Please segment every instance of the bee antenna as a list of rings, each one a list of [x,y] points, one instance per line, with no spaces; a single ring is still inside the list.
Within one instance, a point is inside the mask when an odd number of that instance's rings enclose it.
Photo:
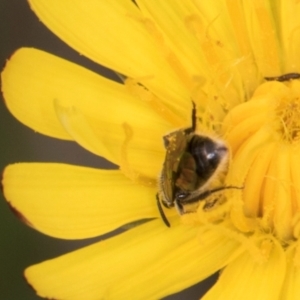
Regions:
[[[191,126],[193,133],[196,129],[196,111],[197,113],[196,107],[196,103],[195,105],[194,101],[192,101],[193,108],[192,109],[192,128]]]
[[[165,214],[164,213],[163,209],[161,205],[161,203],[159,199],[158,194],[156,194],[157,204],[159,212],[163,221],[167,227],[170,227],[170,224]]]

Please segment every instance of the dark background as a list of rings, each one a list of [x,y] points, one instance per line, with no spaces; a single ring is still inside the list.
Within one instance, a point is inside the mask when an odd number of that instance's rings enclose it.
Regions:
[[[2,194],[0,194],[0,300],[35,300],[40,298],[36,296],[34,291],[28,286],[23,278],[23,270],[28,266],[59,255],[94,242],[100,238],[81,241],[66,241],[52,238],[39,233],[21,223],[11,212],[6,204]],[[1,173],[6,165],[16,162],[59,162],[105,168],[110,168],[114,166],[81,148],[74,143],[57,140],[35,133],[17,121],[7,110],[1,96],[0,107],[0,165]],[[0,0],[0,58],[1,70],[4,66],[6,61],[16,49],[26,46],[42,49],[84,66],[96,72],[117,80],[115,74],[81,56],[56,37],[41,23],[30,9],[26,0]],[[168,297],[164,300],[179,300],[186,299],[191,300],[198,299],[206,290],[209,285],[213,283],[215,279],[208,279],[207,281],[197,285],[179,294]]]

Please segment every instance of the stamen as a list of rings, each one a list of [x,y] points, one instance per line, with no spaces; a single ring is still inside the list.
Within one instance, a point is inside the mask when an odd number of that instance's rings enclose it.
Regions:
[[[124,175],[133,181],[142,185],[151,187],[156,186],[156,181],[141,174],[137,172],[133,169],[130,166],[128,158],[128,148],[129,143],[133,136],[133,131],[131,126],[126,123],[123,123],[122,125],[125,135],[125,139],[121,147],[121,149],[120,170],[124,173]]]
[[[161,102],[158,97],[157,97],[135,79],[127,78],[125,81],[125,85],[130,93],[146,103],[161,117],[169,123],[173,125],[175,127],[181,127],[184,121],[174,113]],[[145,80],[144,77],[143,80]]]
[[[291,144],[299,142],[300,138],[300,100],[299,96],[293,96],[293,94],[290,98],[282,99],[276,110],[276,114],[277,114],[280,121],[280,125],[278,131],[281,135],[283,139],[287,142],[291,143]]]
[[[225,71],[219,62],[224,61],[224,56],[221,60],[220,53],[221,53],[220,49],[222,45],[216,41],[212,39],[208,32],[207,27],[204,25],[199,16],[195,15],[187,17],[186,22],[187,26],[199,41],[199,46],[204,55],[207,62],[207,70],[210,70],[210,76],[212,83],[216,84],[219,88],[219,90],[214,91],[220,95],[220,87],[222,90],[227,84],[228,80],[231,76],[226,76]],[[219,96],[218,98],[219,102],[221,99]],[[225,103],[226,101],[222,102]]]
[[[300,182],[299,164],[300,118],[300,81],[295,79],[282,82],[270,82],[262,84],[255,93],[253,99],[232,110],[225,120],[224,126],[227,130],[227,140],[232,149],[233,160],[225,183],[236,186],[245,186],[241,199],[232,199],[232,209],[238,206],[239,201],[244,204],[239,214],[231,214],[233,223],[238,228],[246,222],[241,221],[241,217],[257,220],[257,228],[265,233],[272,235],[284,245],[299,237],[299,226],[297,217],[300,205],[300,191],[298,187]]]
[[[160,52],[164,58],[168,61],[169,65],[174,71],[174,72],[182,82],[187,88],[189,90],[191,90],[192,86],[192,81],[191,76],[187,73],[186,68],[182,65],[180,61],[175,54],[167,44],[163,36],[159,30],[154,22],[148,18],[133,18],[137,21],[143,24],[145,28],[150,34],[153,38]]]
[[[194,14],[187,17],[185,21],[186,27],[188,28],[198,41],[199,45],[199,51],[203,56],[202,60],[206,67],[207,72],[206,77],[209,78],[202,90],[208,91],[208,100],[211,96],[212,102],[215,102],[213,106],[219,105],[218,112],[221,108],[225,114],[233,105],[237,104],[240,100],[234,86],[231,83],[234,77],[238,76],[236,61],[233,60],[227,45],[221,40],[214,37],[214,23],[218,20],[219,16],[217,16],[207,24],[207,22],[201,19],[200,15]]]
[[[168,62],[170,66],[175,72],[175,73],[187,88],[189,90],[193,89],[192,88],[192,80],[191,76],[187,73],[186,69],[181,63],[174,52],[172,52],[171,47],[169,47],[164,39],[164,38],[156,26],[155,23],[148,19],[144,19],[143,22],[147,30],[154,38],[158,47],[159,47],[160,51],[165,58]]]

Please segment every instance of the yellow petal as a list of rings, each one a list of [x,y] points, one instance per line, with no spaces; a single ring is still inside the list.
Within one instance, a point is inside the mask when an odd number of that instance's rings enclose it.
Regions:
[[[265,176],[259,175],[257,174],[266,174],[271,162],[274,158],[272,156],[275,150],[276,145],[275,143],[271,143],[262,147],[257,155],[254,160],[253,163],[249,169],[248,173],[246,177],[246,183],[244,189],[243,195],[244,209],[245,215],[249,217],[253,217],[253,218],[262,216],[262,208],[260,203],[261,199],[260,196],[262,192],[265,179]],[[272,198],[271,196],[267,198]]]
[[[168,253],[164,253],[161,257],[154,261],[146,268],[126,278],[115,285],[111,292],[112,299],[122,299],[122,295],[126,295],[125,299],[129,299],[130,295],[134,295],[136,299],[159,299],[170,294],[180,291],[205,279],[224,267],[238,252],[242,251],[237,241],[231,239],[217,231],[211,230],[201,232],[200,238],[191,238],[175,247]],[[151,289],[144,288],[151,285]],[[169,241],[169,237],[166,236],[166,241]],[[177,238],[183,238],[178,236]]]
[[[210,2],[199,0],[193,0],[198,9],[198,22],[197,26],[198,30],[198,37],[201,44],[201,52],[203,52],[208,66],[206,67],[209,71],[211,80],[213,81],[213,85],[217,85],[218,91],[224,97],[224,101],[228,106],[239,103],[244,100],[245,97],[249,99],[258,81],[257,67],[253,59],[253,51],[249,45],[247,29],[245,23],[246,16],[244,12],[243,3],[240,4],[236,1],[216,1]],[[242,34],[242,39],[239,38]]]
[[[116,163],[117,162],[115,158],[103,140],[101,140],[93,130],[85,117],[76,107],[64,107],[59,104],[59,101],[54,101],[54,107],[58,118],[65,129],[74,140],[83,147],[94,154],[104,156],[106,159]]]
[[[144,15],[151,21],[157,32],[169,47],[171,52],[168,53],[167,58],[171,61],[173,58],[173,69],[181,75],[184,82],[191,87],[193,77],[201,76],[208,75],[202,72],[208,71],[207,65],[205,69],[204,64],[205,60],[198,41],[195,35],[190,31],[186,23],[190,17],[198,11],[191,1],[173,1],[171,6],[169,2],[163,1],[154,1],[143,0],[137,1],[139,7]]]
[[[155,187],[145,187],[134,183],[129,180],[117,170],[102,170],[62,164],[31,163],[31,164],[22,163],[8,166],[4,172],[3,178],[4,194],[8,202],[27,223],[36,229],[44,233],[55,237],[69,239],[79,239],[97,236],[117,228],[132,221],[148,218],[160,217],[156,204],[155,195],[156,191]]]
[[[230,174],[227,176],[235,183],[233,185],[242,186],[248,173],[250,167],[259,154],[262,146],[263,146],[270,141],[270,135],[268,130],[264,128],[260,128],[260,129],[251,135],[240,147],[235,155],[233,168],[230,170]]]
[[[296,300],[300,299],[300,288],[299,290],[300,282],[300,274],[299,247],[299,243],[296,243],[286,251],[287,261],[287,269],[285,281],[282,290],[281,297],[280,299]]]
[[[83,2],[79,0],[73,0],[63,1],[55,0],[50,2],[46,0],[29,0],[31,7],[45,25],[58,36],[73,48],[82,54],[99,63],[128,76],[136,79],[141,82],[157,95],[162,97],[172,107],[182,114],[182,104],[191,101],[187,90],[186,90],[165,59],[164,55],[158,48],[151,34],[147,29],[142,15],[134,3],[126,0],[97,1],[93,0]]]
[[[300,207],[300,171],[299,173],[300,167],[300,154],[297,148],[296,148],[294,152],[292,153],[291,158],[290,165],[291,163],[291,174],[293,185],[292,189],[294,190],[293,192],[295,199],[294,198],[295,204],[294,202],[295,207]]]
[[[46,262],[27,268],[25,275],[29,282],[37,291],[40,296],[50,298],[80,300],[85,299],[89,300],[98,299],[160,299],[164,296],[195,283],[206,275],[214,272],[216,268],[221,267],[236,248],[236,242],[230,242],[219,234],[204,233],[202,243],[196,238],[197,228],[175,225],[170,228],[161,225],[160,219],[140,226],[113,238]]]
[[[88,300],[97,299],[116,299],[109,296],[114,289],[115,284],[138,273],[163,257],[167,256],[175,249],[182,244],[184,244],[196,234],[196,229],[179,226],[174,226],[170,229],[163,225],[159,219],[145,224],[132,229],[124,233],[105,241],[97,243],[79,250],[31,267],[26,270],[25,275],[29,282],[37,291],[40,296],[52,299]],[[120,299],[132,299],[133,294],[124,294]],[[152,289],[152,285],[146,284],[141,292]],[[156,283],[160,284],[162,277]]]
[[[71,67],[72,71],[81,71],[82,67],[74,70],[74,65],[63,60],[55,60],[52,55],[47,56],[43,52],[31,49],[21,49],[14,53],[12,57],[7,62],[6,66],[1,74],[2,92],[4,97],[5,103],[12,114],[20,121],[40,133],[53,137],[62,139],[73,140],[67,133],[58,121],[53,109],[53,102],[58,96],[58,87],[62,97],[70,89],[70,85],[66,84],[67,89],[64,88],[64,83],[55,65],[64,66],[68,69]],[[76,88],[76,74],[72,86]],[[45,59],[48,59],[47,64],[44,69]],[[61,68],[62,72],[68,72],[63,68]]]
[[[291,72],[299,72],[300,66],[299,52],[300,44],[300,32],[299,28],[300,24],[300,20],[298,17],[300,13],[300,1],[280,1],[280,9],[278,9],[280,16],[277,20],[280,20],[280,41],[282,49],[282,59],[284,63],[284,67],[283,74]]]
[[[281,24],[276,24],[279,18],[277,15],[272,1],[253,0],[253,1],[244,1],[244,10],[248,12],[245,15],[249,30],[248,32],[255,57],[255,61],[261,73],[268,76],[276,76],[281,73],[281,69],[282,65],[279,32],[277,31]]]
[[[19,120],[35,130],[44,134],[58,138],[73,139],[90,151],[106,158],[117,164],[121,164],[123,159],[121,148],[126,138],[126,134],[124,130],[124,122],[130,127],[134,128],[132,137],[128,144],[129,162],[132,168],[136,169],[150,177],[155,178],[160,170],[164,155],[164,151],[162,143],[162,136],[173,128],[160,117],[147,103],[129,94],[126,87],[99,76],[81,67],[41,51],[32,49],[21,49],[13,55],[2,74],[2,87],[6,103],[9,109]],[[69,112],[64,118],[73,124],[71,131],[67,129],[63,121],[63,127],[57,115],[59,109],[53,105],[57,103]],[[83,118],[70,121],[73,116],[72,110],[81,114]],[[86,119],[86,123],[80,123],[82,119]]]
[[[291,147],[279,144],[272,154],[271,162],[269,168],[265,174],[264,190],[261,192],[263,196],[261,203],[263,214],[262,214],[273,228],[274,233],[276,234],[281,241],[287,241],[293,238],[292,234],[293,232],[293,228],[292,219],[294,214],[295,204],[292,200],[292,192],[291,188],[292,184],[291,177]]]
[[[280,245],[276,243],[272,244],[270,241],[262,242],[262,254],[266,256],[264,260],[255,261],[255,259],[247,251],[227,266],[223,272],[222,272],[218,281],[215,285],[201,300],[229,300],[236,299],[251,300],[255,299],[266,300],[270,300],[279,299],[279,297],[285,275],[285,259],[284,252]]]

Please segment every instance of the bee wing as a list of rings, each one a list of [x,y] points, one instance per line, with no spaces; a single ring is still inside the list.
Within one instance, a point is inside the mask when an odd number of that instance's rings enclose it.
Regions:
[[[184,153],[186,149],[187,143],[187,133],[183,130],[179,130],[164,137],[166,148],[166,155],[163,168],[162,175],[162,181],[164,192],[165,200],[168,202],[173,203],[174,199],[175,182],[177,178],[178,174],[179,165],[181,160],[181,158]]]

